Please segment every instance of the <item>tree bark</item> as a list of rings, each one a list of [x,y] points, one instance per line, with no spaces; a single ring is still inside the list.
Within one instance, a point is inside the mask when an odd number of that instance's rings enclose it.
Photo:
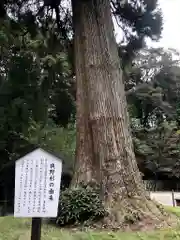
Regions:
[[[87,87],[86,85],[87,79],[85,67],[84,44],[84,35],[83,37],[81,26],[79,26],[79,19],[82,17],[80,9],[81,6],[77,7],[72,1],[74,12],[73,20],[75,37],[74,42],[74,48],[76,49],[75,54],[75,63],[76,85],[77,90],[76,93],[76,124],[77,134],[76,139],[77,137],[76,144],[77,142],[76,151],[76,156],[75,163],[74,174],[72,182],[72,185],[76,185],[82,182],[88,183],[94,178],[93,165],[93,160],[92,140],[90,130],[88,126],[88,122],[87,93],[86,89]]]
[[[145,190],[136,161],[129,126],[129,119],[122,75],[116,42],[114,36],[109,0],[72,0],[74,20],[75,43],[77,90],[77,152],[74,182],[78,183],[82,180],[86,182],[95,179],[102,187],[102,196],[104,197],[105,205],[112,212],[118,205],[122,214],[122,207],[129,212],[129,208],[138,209],[135,202],[130,201],[137,197],[144,202],[147,198]],[[118,219],[121,214],[115,218],[117,222],[122,221]],[[142,207],[143,211],[146,208]]]

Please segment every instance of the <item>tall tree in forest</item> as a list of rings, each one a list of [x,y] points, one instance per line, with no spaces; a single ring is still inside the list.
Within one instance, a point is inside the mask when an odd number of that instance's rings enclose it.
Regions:
[[[116,1],[102,0],[72,0],[72,8],[73,12],[75,61],[77,92],[77,140],[76,163],[75,173],[73,182],[78,185],[81,181],[88,182],[94,180],[101,184],[101,196],[104,200],[106,207],[109,211],[113,227],[118,226],[124,221],[129,214],[137,219],[144,217],[153,218],[161,215],[155,204],[148,200],[148,197],[145,192],[135,158],[130,130],[128,113],[121,67],[119,59],[117,45],[114,37],[111,10],[111,3],[116,10],[112,13],[121,15],[120,19],[123,24],[132,28],[132,32],[140,36],[141,43],[145,36],[153,37],[158,32],[152,32],[148,22],[149,18],[156,23],[156,17],[160,15],[153,11],[157,1]],[[59,12],[59,1],[55,5],[53,1],[44,1],[44,6],[39,8],[36,15],[31,14],[27,15],[34,18],[47,7]],[[56,13],[58,29],[65,30],[61,26],[62,21]],[[146,10],[148,10],[149,15],[145,15]],[[29,1],[24,0],[27,6]],[[37,3],[35,10],[40,6]]]
[[[125,36],[124,34],[126,44],[120,47],[120,56],[123,60],[123,69],[130,60],[129,56],[133,55],[134,50],[140,49],[143,45],[144,39],[147,36],[153,39],[157,39],[160,35],[161,29],[161,16],[160,12],[156,8],[157,4],[156,0],[152,1],[141,1],[137,3],[133,1],[125,2],[114,1],[110,1],[111,7],[112,5],[113,13],[117,20],[117,22],[121,24],[121,28],[124,30]],[[87,113],[86,106],[82,107],[83,97],[79,92],[82,87],[78,85],[77,88],[77,116],[79,114],[83,117],[77,117],[80,121],[77,121],[77,135],[77,144],[81,144],[81,147],[77,146],[77,154],[76,154],[78,161],[82,160],[79,166],[82,168],[76,167],[83,174],[76,172],[75,180],[78,174],[79,181],[84,180],[91,179],[91,173],[89,172],[94,172],[91,161],[87,160],[90,158],[96,159],[85,152],[91,152],[92,145],[88,143],[89,135],[90,137],[89,128],[89,123],[81,124],[85,122],[83,119]],[[85,34],[83,35],[79,35],[79,40],[76,42],[82,42],[82,38],[90,38]],[[93,10],[97,13],[96,7],[99,3],[92,2]],[[76,58],[80,59],[77,53],[78,49],[75,43],[76,54]],[[85,73],[84,69],[79,70],[79,72]],[[77,85],[78,83],[78,75],[76,71]],[[82,19],[81,23],[86,21],[86,19]],[[76,24],[76,20],[74,18],[74,24]],[[101,29],[101,21],[99,24]],[[79,63],[81,67],[84,65]],[[85,92],[85,96],[87,99],[87,95]],[[87,161],[83,161],[84,157]],[[78,31],[82,31],[82,28]],[[85,170],[87,171],[83,170],[83,165]],[[83,29],[86,27],[84,25]],[[111,42],[109,40],[108,44]],[[82,49],[79,51],[82,52]],[[84,79],[84,76],[81,77]],[[100,34],[98,31],[98,35]],[[110,27],[113,28],[113,26]]]
[[[105,201],[105,205],[109,209],[113,217],[113,224],[121,222],[124,216],[123,212],[125,213],[138,209],[140,213],[148,214],[155,209],[158,212],[155,206],[151,205],[151,211],[144,189],[139,171],[137,165],[134,153],[130,129],[124,86],[122,79],[122,72],[119,60],[117,48],[113,32],[113,26],[109,0],[94,0],[85,1],[77,0],[72,2],[74,18],[75,44],[75,57],[77,85],[77,145],[76,166],[74,178],[74,183],[77,184],[82,181],[87,182],[94,179],[101,184],[102,195]],[[117,219],[113,213],[114,208],[117,212]],[[136,197],[139,198],[136,202]]]

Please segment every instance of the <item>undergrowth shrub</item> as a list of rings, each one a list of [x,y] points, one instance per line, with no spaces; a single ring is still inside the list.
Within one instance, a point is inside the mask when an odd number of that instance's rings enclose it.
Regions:
[[[96,185],[92,184],[86,185],[82,184],[77,187],[72,189],[68,189],[62,192],[60,199],[59,207],[58,212],[58,216],[56,220],[57,224],[62,226],[80,224],[88,223],[97,221],[104,217],[106,213],[103,203],[100,198],[100,188]]]

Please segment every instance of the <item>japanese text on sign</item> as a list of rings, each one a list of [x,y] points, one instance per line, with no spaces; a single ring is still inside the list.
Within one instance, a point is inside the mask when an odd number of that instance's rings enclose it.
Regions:
[[[59,200],[60,182],[62,167],[62,162],[50,155],[43,150],[39,149],[27,155],[23,158],[17,161],[16,166],[15,191],[15,196],[14,217],[56,217],[57,213],[58,203]]]

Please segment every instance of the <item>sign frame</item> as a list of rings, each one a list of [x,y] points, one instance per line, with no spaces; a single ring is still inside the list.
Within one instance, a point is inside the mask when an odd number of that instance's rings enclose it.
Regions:
[[[31,240],[40,240],[41,236],[42,217],[48,218],[57,216],[61,182],[62,170],[62,159],[45,150],[41,148],[37,148],[24,156],[18,159],[15,163],[15,184],[14,207],[14,217],[28,217],[32,218]]]

